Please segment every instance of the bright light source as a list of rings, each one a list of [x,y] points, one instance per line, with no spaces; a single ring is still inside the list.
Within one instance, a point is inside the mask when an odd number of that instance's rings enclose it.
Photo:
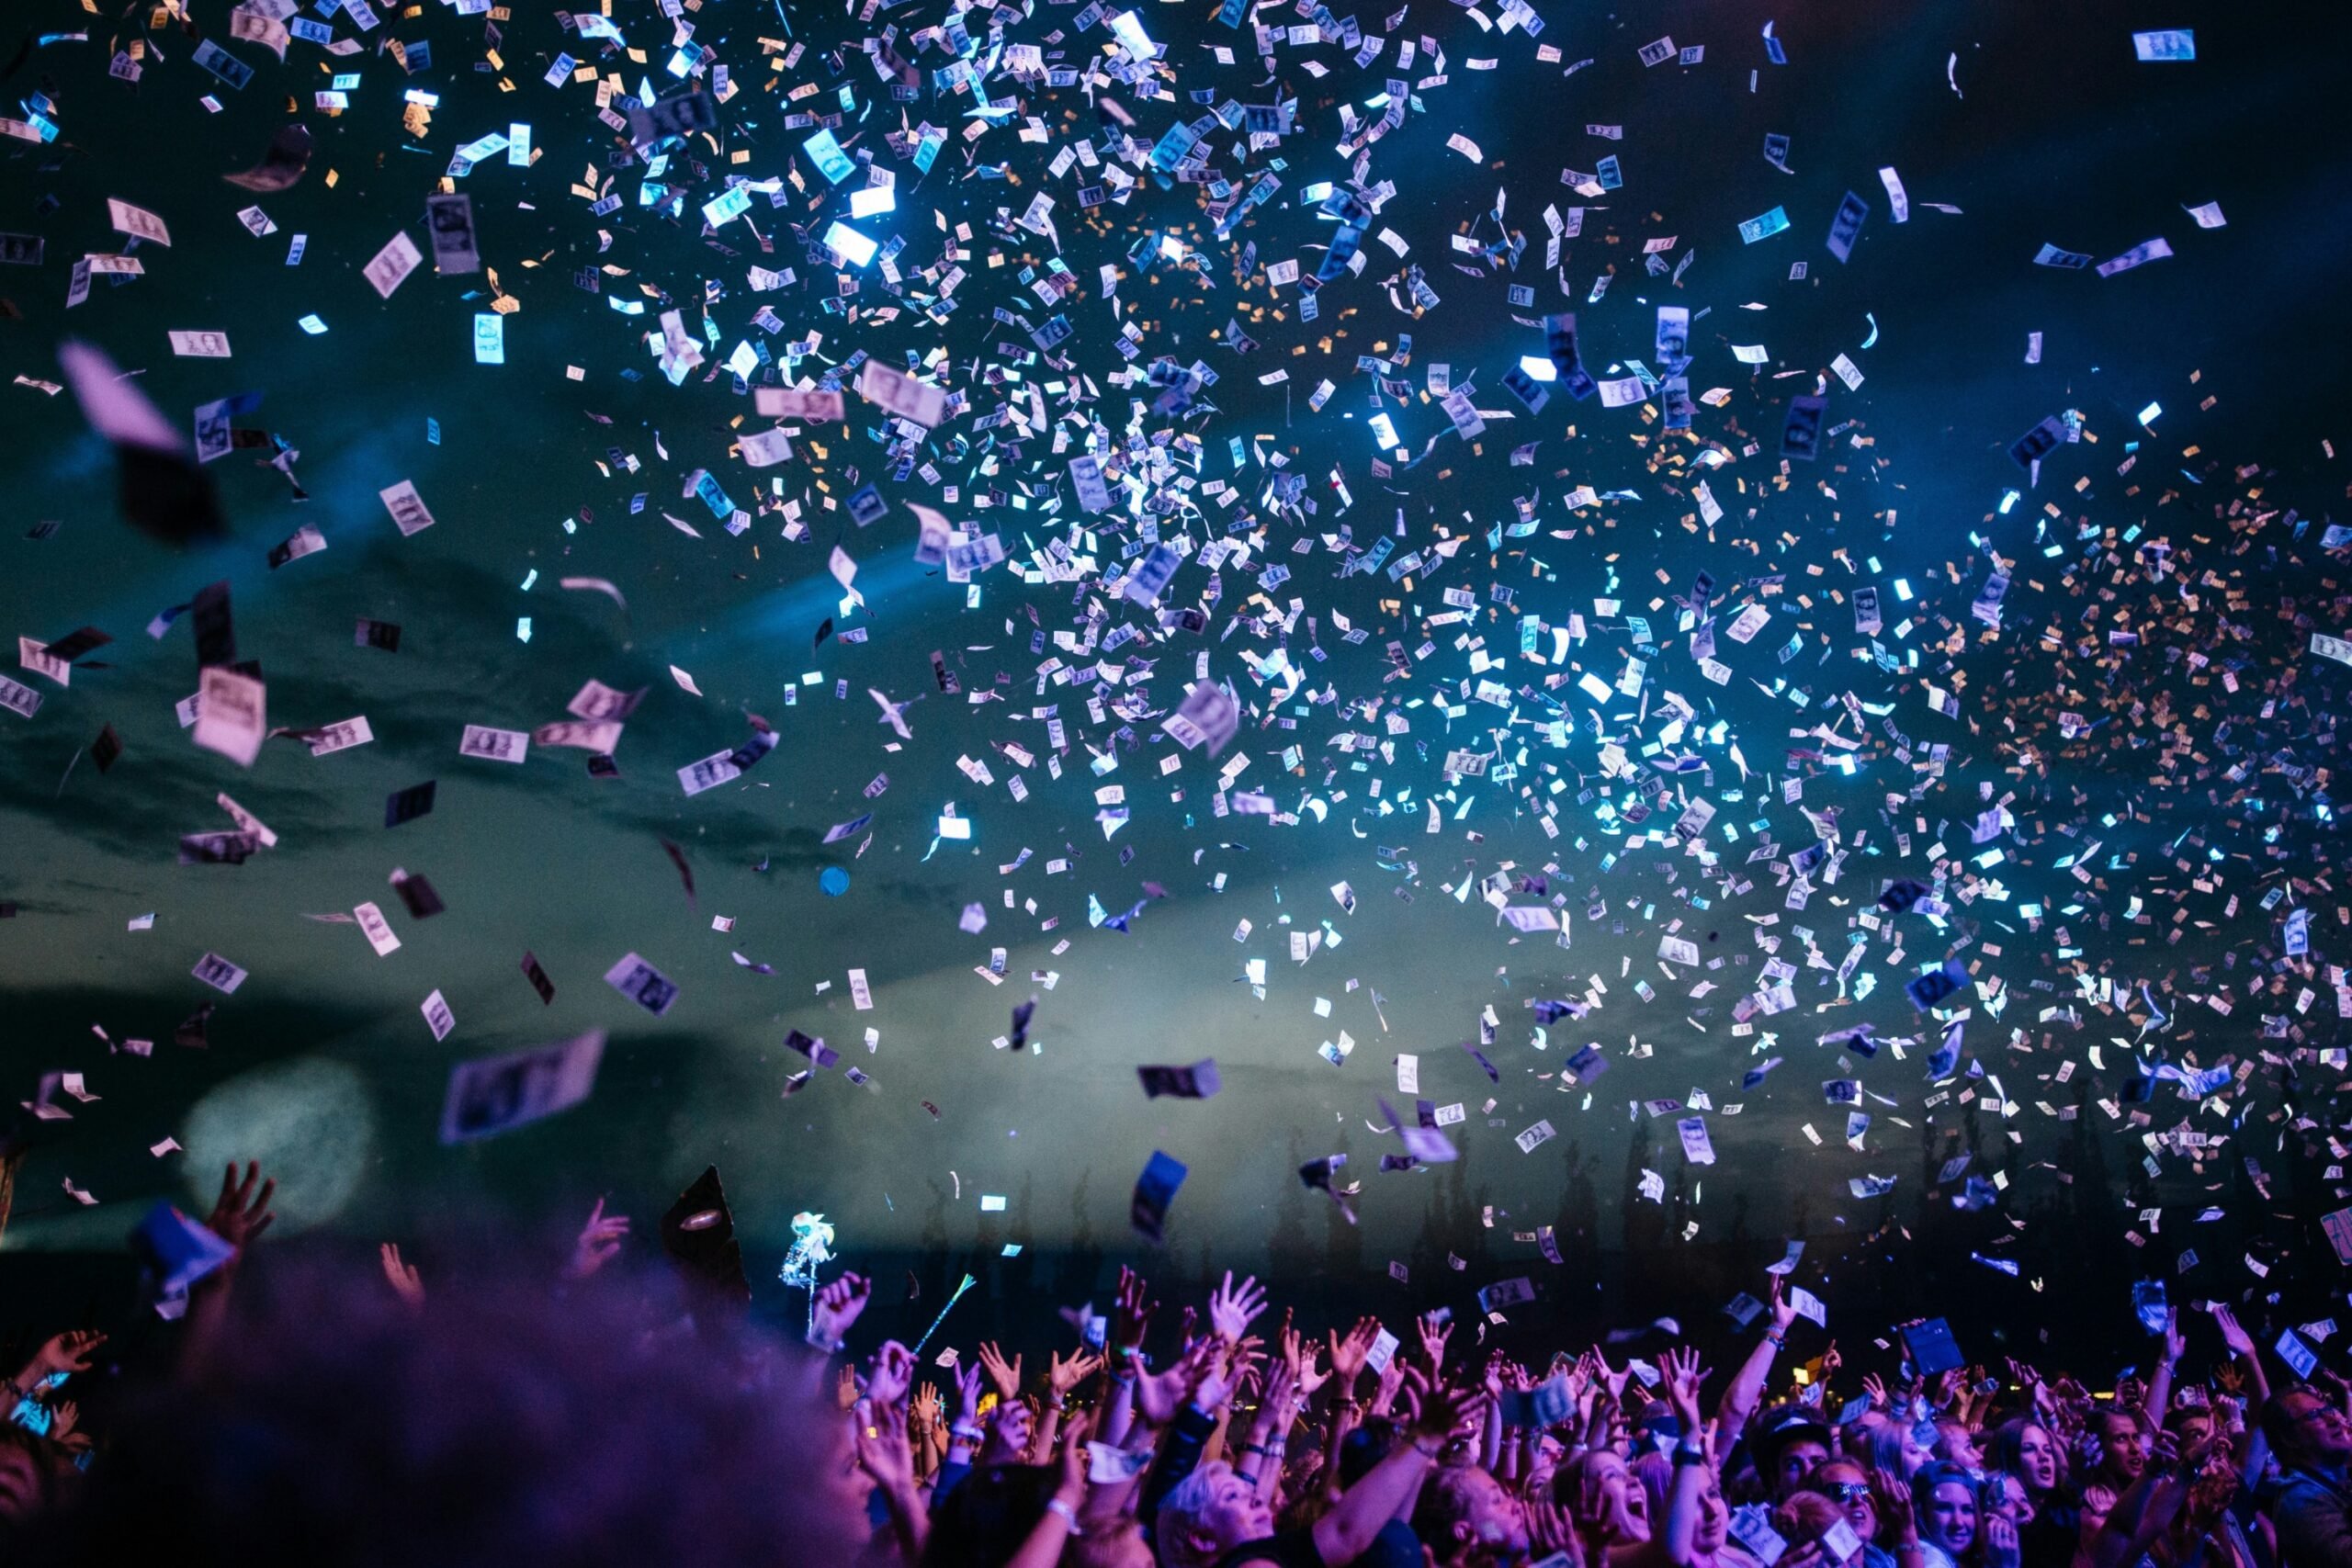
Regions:
[[[863,220],[875,214],[895,211],[895,190],[891,186],[871,186],[854,192],[851,197],[851,210],[853,218]]]
[[[1532,380],[1546,383],[1557,380],[1557,368],[1549,356],[1522,355],[1520,361],[1520,367],[1522,373]]]
[[[876,242],[837,220],[830,225],[823,241],[826,247],[855,267],[862,269],[871,263],[878,249]]]
[[[1159,51],[1159,47],[1149,39],[1137,17],[1130,10],[1113,17],[1109,24],[1114,35],[1132,58],[1138,61],[1148,61],[1156,57]]]

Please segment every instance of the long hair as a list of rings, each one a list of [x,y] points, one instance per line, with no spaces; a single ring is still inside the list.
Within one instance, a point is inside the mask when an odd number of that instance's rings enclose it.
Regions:
[[[2045,1425],[2029,1416],[2018,1416],[2002,1423],[1991,1435],[1985,1452],[1989,1465],[2016,1478],[2030,1495],[2038,1496],[2029,1478],[2022,1456],[2022,1442],[2029,1428],[2041,1430],[2054,1463],[2057,1478],[2052,1491],[2064,1492],[2068,1483],[2068,1462],[2065,1450]]]

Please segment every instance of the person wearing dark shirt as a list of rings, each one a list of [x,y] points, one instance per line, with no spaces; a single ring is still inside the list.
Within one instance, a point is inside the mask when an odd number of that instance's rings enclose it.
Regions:
[[[2347,1482],[2347,1464],[2352,1464],[2352,1426],[2340,1407],[2309,1390],[2294,1390],[2278,1396],[2265,1412],[2261,1425],[2285,1472],[2275,1506],[2274,1517],[2282,1568],[2352,1568],[2352,1482]]]

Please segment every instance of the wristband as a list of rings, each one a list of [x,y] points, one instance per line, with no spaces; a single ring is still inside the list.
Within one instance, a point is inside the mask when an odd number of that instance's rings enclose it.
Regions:
[[[1051,1410],[1057,1412],[1061,1412],[1067,1409],[1066,1400],[1061,1396],[1057,1394],[1049,1397],[1047,1407]]]
[[[951,1436],[956,1438],[973,1443],[980,1442],[982,1435],[978,1428],[968,1424],[960,1422],[951,1427]]]
[[[1677,1445],[1672,1456],[1673,1464],[1678,1468],[1706,1462],[1704,1452],[1686,1445]]]
[[[837,1338],[827,1338],[819,1328],[812,1325],[805,1337],[805,1343],[828,1356],[838,1353],[842,1348],[843,1340]]]
[[[1069,1533],[1073,1536],[1082,1535],[1075,1509],[1069,1504],[1058,1497],[1049,1498],[1046,1506],[1047,1512],[1059,1517],[1065,1521]]]

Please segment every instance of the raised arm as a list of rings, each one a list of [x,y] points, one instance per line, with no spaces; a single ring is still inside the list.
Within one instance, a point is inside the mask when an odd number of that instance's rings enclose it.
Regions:
[[[2159,1432],[2154,1439],[2155,1450],[2140,1478],[2120,1495],[2097,1532],[2085,1542],[2076,1561],[2086,1568],[2120,1568],[2140,1562],[2152,1545],[2170,1528],[2188,1495],[2190,1481],[2211,1438],[2197,1443],[2185,1453],[2177,1450],[2171,1434]]]
[[[2162,1429],[2169,1407],[2176,1366],[2187,1345],[2179,1327],[2177,1307],[2167,1310],[2163,1348],[2146,1388],[2142,1410],[2152,1427]]]
[[[1696,1539],[1706,1487],[1713,1476],[1700,1413],[1699,1393],[1706,1376],[1694,1348],[1683,1348],[1667,1350],[1658,1360],[1667,1401],[1682,1431],[1673,1452],[1674,1476],[1662,1542],[1668,1558],[1680,1568],[1688,1568],[1694,1562]]]
[[[1717,1440],[1724,1452],[1736,1443],[1747,1424],[1759,1406],[1774,1358],[1782,1346],[1795,1315],[1794,1308],[1785,1301],[1781,1277],[1775,1275],[1770,1288],[1768,1304],[1770,1314],[1770,1325],[1724,1392],[1719,1405]]]
[[[1071,1421],[1061,1449],[1057,1484],[1036,1525],[1007,1562],[1005,1568],[1056,1568],[1068,1540],[1079,1529],[1079,1508],[1086,1500],[1088,1468],[1086,1441],[1090,1428],[1086,1416]]]
[[[1156,1303],[1148,1301],[1143,1278],[1122,1266],[1109,1337],[1112,1388],[1102,1427],[1102,1440],[1114,1446],[1125,1444],[1133,1423],[1136,1379],[1143,1370],[1141,1349]]]
[[[854,1440],[858,1466],[873,1480],[885,1499],[904,1562],[910,1564],[920,1561],[928,1539],[929,1517],[915,1482],[906,1406],[895,1402],[863,1403],[851,1417],[855,1423]]]
[[[1332,1371],[1325,1427],[1325,1448],[1321,1475],[1326,1488],[1336,1486],[1340,1449],[1348,1434],[1360,1424],[1362,1409],[1354,1393],[1365,1361],[1382,1329],[1377,1320],[1368,1316],[1361,1319],[1343,1339],[1334,1329],[1329,1335],[1329,1351]]]
[[[265,1233],[274,1219],[270,1207],[275,1190],[275,1179],[261,1182],[257,1162],[248,1162],[241,1179],[234,1161],[231,1161],[216,1204],[205,1225],[232,1249],[229,1259],[192,1288],[186,1319],[187,1333],[183,1348],[183,1370],[191,1375],[198,1374],[217,1351],[226,1329],[228,1306],[233,1281],[247,1248]]]
[[[1266,1363],[1260,1405],[1236,1469],[1245,1481],[1252,1483],[1257,1496],[1271,1507],[1277,1504],[1287,1447],[1287,1435],[1299,1404],[1299,1388],[1287,1358],[1275,1358]]]
[[[1038,1422],[1030,1450],[1029,1462],[1039,1465],[1049,1461],[1055,1451],[1055,1439],[1067,1408],[1069,1396],[1080,1382],[1102,1366],[1102,1359],[1080,1349],[1066,1359],[1049,1352],[1048,1393],[1046,1409]]]
[[[1363,1477],[1313,1527],[1313,1540],[1321,1561],[1331,1568],[1352,1562],[1369,1550],[1374,1536],[1417,1490],[1456,1428],[1481,1412],[1485,1392],[1434,1388],[1423,1394],[1404,1440]]]
[[[810,1404],[820,1404],[827,1396],[827,1381],[832,1358],[842,1349],[845,1337],[870,1298],[870,1283],[865,1277],[847,1271],[819,1288],[812,1312],[811,1326],[807,1335],[807,1345],[817,1353],[804,1359],[802,1393]]]

